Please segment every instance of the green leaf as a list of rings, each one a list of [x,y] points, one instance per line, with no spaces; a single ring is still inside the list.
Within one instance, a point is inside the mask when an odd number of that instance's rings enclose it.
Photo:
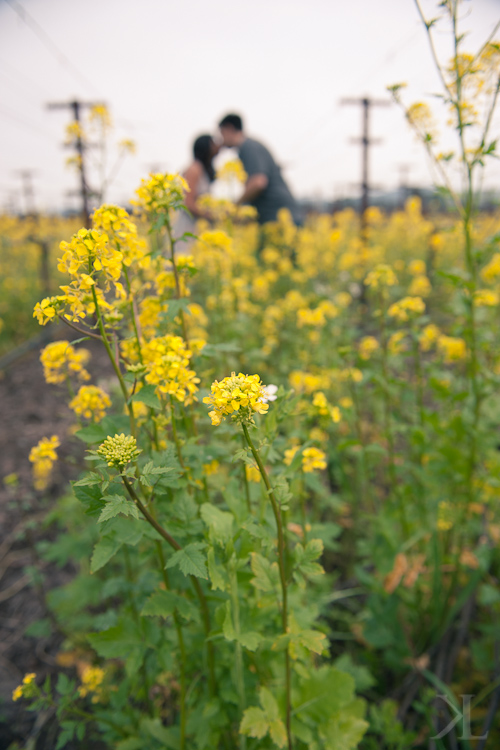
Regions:
[[[254,577],[251,581],[255,588],[265,592],[274,592],[278,586],[279,580],[279,570],[277,562],[271,564],[268,560],[258,553],[252,551],[251,556],[251,567]]]
[[[147,406],[154,409],[160,410],[162,407],[160,400],[156,394],[156,386],[152,385],[146,385],[137,392],[132,395],[129,401],[132,402],[138,402],[143,403]]]
[[[222,567],[218,565],[215,559],[215,553],[213,547],[210,547],[207,554],[208,570],[212,586],[211,585],[212,590],[217,590],[226,591],[229,585],[228,577],[226,572]]]
[[[255,631],[250,631],[243,633],[237,634],[234,627],[232,617],[232,609],[230,600],[226,600],[226,612],[223,624],[223,632],[225,639],[231,642],[236,640],[245,648],[250,651],[255,651],[263,639],[261,635]]]
[[[95,545],[92,556],[90,569],[91,573],[95,573],[107,564],[122,546],[122,542],[114,536],[107,536],[101,538]]]
[[[233,538],[233,526],[234,518],[232,514],[221,510],[215,506],[209,503],[204,503],[200,509],[200,513],[203,520],[209,529],[209,534],[211,542],[223,546]]]
[[[103,498],[106,502],[106,504],[97,522],[101,523],[114,517],[119,514],[121,514],[139,519],[140,517],[139,511],[135,503],[120,495],[110,495]]]
[[[325,642],[326,638],[326,634],[310,629],[303,629],[297,634],[296,638],[300,645],[317,654],[322,654],[326,646]],[[292,635],[292,640],[295,638]]]
[[[236,640],[237,638],[236,632],[233,625],[231,609],[231,603],[228,599],[225,606],[226,612],[223,624],[223,633],[225,638],[231,642]]]
[[[257,707],[252,707],[245,710],[239,729],[240,733],[257,739],[261,739],[269,732],[269,724],[265,712],[261,709]]]
[[[98,443],[102,442],[107,436],[106,432],[103,428],[101,424],[93,424],[85,427],[75,432],[75,436],[87,444]]]
[[[178,729],[173,727],[163,727],[159,718],[144,718],[141,722],[141,728],[147,731],[152,737],[160,742],[163,748],[171,750],[178,750],[179,746],[179,742]]]
[[[322,539],[312,539],[307,544],[305,548],[299,543],[295,546],[296,571],[302,575],[307,577],[311,577],[324,574],[324,569],[320,564],[313,562],[323,554],[324,547]]]
[[[182,549],[175,552],[167,562],[166,568],[178,567],[185,576],[191,575],[208,580],[208,575],[205,556],[200,550],[207,546],[202,542],[197,542],[187,546]]]
[[[116,750],[144,750],[144,739],[137,737],[130,737],[126,739],[117,743],[116,746]]]
[[[264,638],[256,631],[246,631],[248,632],[241,633],[238,639],[242,646],[246,649],[252,652],[256,650]]]
[[[98,486],[83,486],[74,483],[72,486],[75,497],[85,506],[85,514],[91,516],[98,516],[104,506],[104,501],[102,497],[102,492]]]
[[[173,592],[160,590],[153,593],[146,601],[141,612],[141,616],[157,616],[166,617],[171,616],[176,609],[182,617],[187,620],[196,619],[196,611],[191,603],[181,596]],[[193,618],[193,610],[195,615]]]
[[[259,698],[262,708],[252,707],[245,711],[240,726],[240,733],[253,737],[257,739],[261,739],[269,733],[273,742],[280,748],[285,746],[287,739],[286,730],[284,724],[279,715],[279,709],[276,700],[272,694],[267,688],[263,687],[260,691]]]
[[[98,633],[89,634],[87,637],[91,645],[100,656],[107,658],[127,658],[130,654],[131,647],[141,647],[142,652],[146,647],[143,634],[138,626],[133,622],[129,620],[122,620],[119,624]]]

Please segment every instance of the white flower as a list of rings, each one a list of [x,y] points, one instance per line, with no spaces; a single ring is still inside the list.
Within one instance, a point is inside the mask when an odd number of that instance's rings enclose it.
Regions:
[[[264,397],[261,399],[263,403],[267,403],[269,401],[275,401],[277,398],[276,394],[278,390],[278,386],[272,384],[268,384],[270,385],[264,386]]]

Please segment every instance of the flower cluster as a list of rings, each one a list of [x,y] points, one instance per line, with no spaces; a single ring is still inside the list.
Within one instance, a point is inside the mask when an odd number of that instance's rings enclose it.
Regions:
[[[390,266],[386,264],[380,264],[367,274],[365,281],[366,286],[370,287],[373,289],[384,289],[387,287],[393,286],[397,284],[397,278],[394,272]]]
[[[145,378],[147,383],[157,386],[157,394],[171,396],[181,403],[188,404],[192,402],[198,389],[199,379],[196,375],[195,371],[189,368],[191,353],[181,336],[168,335],[156,338],[142,345],[142,351],[143,361],[147,369]]]
[[[120,469],[138,457],[142,451],[138,449],[135,437],[129,435],[121,434],[115,434],[113,437],[109,436],[102,442],[96,452],[100,457],[104,459],[109,467],[114,467]]]
[[[56,435],[50,438],[42,438],[37,445],[32,448],[29,455],[29,459],[33,464],[34,488],[41,491],[47,488],[54,463],[58,460],[56,449],[60,446],[60,440]]]
[[[310,473],[317,469],[320,470],[325,469],[327,465],[326,460],[326,454],[321,450],[315,447],[304,448],[302,455],[302,470],[306,473]]]
[[[165,174],[160,173],[149,175],[149,179],[142,179],[140,187],[135,191],[139,199],[131,202],[149,216],[168,215],[169,211],[179,209],[184,202],[184,193],[189,191],[189,186],[182,176],[178,174]]]
[[[30,673],[25,675],[21,684],[15,688],[12,694],[12,700],[16,701],[23,697],[29,698],[34,696],[37,692],[37,687],[35,681],[36,677],[36,673]]]
[[[100,422],[104,417],[106,413],[106,409],[111,406],[111,402],[107,393],[98,386],[91,385],[87,386],[81,386],[78,392],[69,404],[70,408],[74,410],[77,416],[84,417],[90,419],[94,422]]]
[[[105,672],[101,667],[86,665],[81,675],[81,685],[78,689],[79,697],[85,697],[90,694],[92,694],[92,703],[98,703],[102,695],[102,684],[105,676]]]
[[[90,376],[84,367],[90,357],[90,352],[85,349],[76,350],[68,341],[56,341],[49,344],[41,351],[40,360],[43,366],[44,376],[47,383],[54,384],[59,384],[64,383],[67,378],[72,375],[76,376],[81,380],[89,380]]]
[[[361,359],[365,360],[369,360],[374,352],[379,348],[379,343],[377,339],[373,336],[366,336],[361,339],[359,346],[359,354]]]
[[[325,469],[327,465],[326,458],[326,454],[321,450],[315,447],[311,447],[303,449],[302,454],[301,466],[304,473],[311,473],[316,470]],[[285,451],[284,456],[284,464],[290,466],[295,456],[300,449],[300,446],[295,445]]]
[[[388,316],[393,317],[400,322],[407,322],[412,314],[416,316],[421,315],[425,312],[425,304],[421,297],[414,297],[408,296],[391,305],[388,311]]]
[[[209,413],[213,425],[219,425],[226,416],[231,416],[231,418],[244,424],[253,423],[253,413],[265,414],[268,410],[267,392],[258,375],[245,375],[241,373],[237,375],[233,372],[231,376],[224,378],[221,382],[215,381],[211,387],[211,395],[203,399],[204,403],[208,404],[214,407]]]

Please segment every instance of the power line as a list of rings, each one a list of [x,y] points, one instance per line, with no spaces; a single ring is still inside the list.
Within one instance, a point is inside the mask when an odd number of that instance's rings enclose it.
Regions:
[[[12,120],[24,126],[39,133],[45,137],[53,141],[53,134],[50,133],[19,116],[18,114],[11,112],[4,107],[0,105],[0,116],[2,116]]]
[[[35,19],[25,9],[18,0],[6,0],[12,9],[33,32],[41,42],[58,61],[62,65],[72,74],[75,79],[94,94],[96,90],[92,84],[78,69],[58,47]]]

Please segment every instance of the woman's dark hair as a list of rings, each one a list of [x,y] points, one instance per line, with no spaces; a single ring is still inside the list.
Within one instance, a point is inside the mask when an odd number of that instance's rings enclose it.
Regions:
[[[212,136],[208,135],[201,135],[194,141],[193,148],[193,152],[194,158],[202,164],[211,182],[215,180],[215,170],[212,162],[213,160],[212,147],[214,143]]]

